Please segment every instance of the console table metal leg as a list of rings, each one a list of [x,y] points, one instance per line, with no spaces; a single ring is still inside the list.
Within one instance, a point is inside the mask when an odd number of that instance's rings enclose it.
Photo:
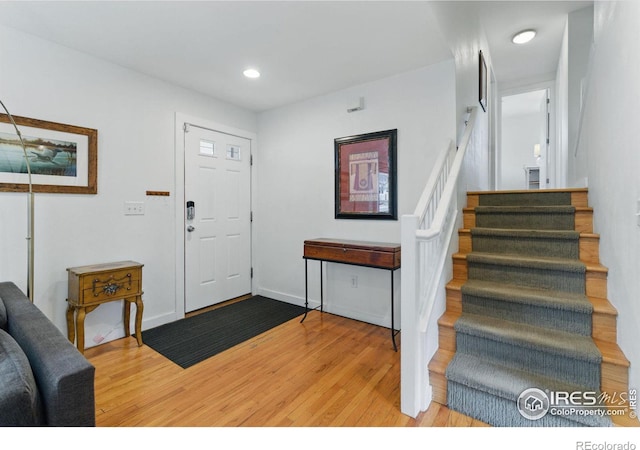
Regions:
[[[321,260],[320,263],[320,311],[323,312],[323,265]]]
[[[307,272],[308,261],[309,260],[305,259],[305,312],[303,317],[300,322],[301,323],[306,319],[308,311],[308,270]]]
[[[392,270],[390,271],[391,275],[391,333],[394,351],[398,352],[397,351],[397,347],[395,338],[396,334],[395,330],[394,309],[394,271]]]

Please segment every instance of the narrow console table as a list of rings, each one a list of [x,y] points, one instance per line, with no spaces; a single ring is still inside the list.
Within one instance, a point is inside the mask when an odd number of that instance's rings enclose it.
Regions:
[[[141,326],[143,310],[142,293],[142,269],[143,265],[134,261],[122,261],[112,263],[100,264],[68,268],[68,304],[66,316],[68,329],[68,339],[72,343],[77,340],[77,349],[84,354],[84,322],[86,314],[92,311],[102,304],[113,301],[124,300],[124,332],[126,337],[130,336],[130,307],[132,302],[136,304],[135,333],[138,346],[142,346]]]
[[[391,274],[391,336],[394,350],[397,351],[395,337],[400,331],[395,329],[394,308],[394,272],[400,268],[401,254],[400,244],[347,240],[341,240],[322,238],[304,241],[305,279],[305,313],[301,321],[305,320],[309,310],[308,303],[308,260],[316,260],[320,262],[320,311],[323,312],[323,261],[328,262],[360,266],[388,270]]]

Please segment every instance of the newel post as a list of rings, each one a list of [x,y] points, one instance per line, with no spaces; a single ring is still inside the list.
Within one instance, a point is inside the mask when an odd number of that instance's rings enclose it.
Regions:
[[[401,412],[415,418],[420,411],[421,383],[420,369],[421,361],[419,337],[418,284],[419,257],[416,233],[418,226],[418,217],[414,215],[402,215],[401,220],[401,265],[402,269],[401,286],[401,328],[402,332],[401,349]]]

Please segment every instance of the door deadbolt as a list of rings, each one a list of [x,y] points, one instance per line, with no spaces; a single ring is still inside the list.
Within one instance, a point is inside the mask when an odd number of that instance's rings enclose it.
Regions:
[[[194,220],[195,216],[195,202],[191,201],[187,201],[186,203],[187,211],[187,220]]]

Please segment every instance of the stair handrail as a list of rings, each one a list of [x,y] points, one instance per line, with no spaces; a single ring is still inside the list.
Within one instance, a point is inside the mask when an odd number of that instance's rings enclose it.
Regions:
[[[458,147],[452,142],[439,156],[413,213],[401,217],[401,264],[403,271],[401,282],[401,319],[402,341],[401,366],[401,412],[415,418],[428,405],[431,395],[431,388],[428,382],[427,360],[425,336],[437,294],[437,288],[444,269],[450,240],[457,217],[457,184],[462,165],[477,117],[477,107],[469,107],[465,130]]]
[[[466,123],[466,128],[462,138],[460,144],[455,152],[455,157],[449,171],[444,188],[439,199],[433,196],[433,189],[429,198],[426,202],[421,198],[414,213],[417,216],[423,221],[430,201],[438,201],[436,212],[428,229],[420,229],[416,230],[416,239],[424,241],[428,241],[437,237],[443,230],[448,207],[456,191],[457,181],[475,122],[477,114],[477,106],[470,108],[470,115]],[[440,156],[447,156],[453,149],[453,142],[451,142],[449,149]],[[421,205],[424,201],[424,207]]]

